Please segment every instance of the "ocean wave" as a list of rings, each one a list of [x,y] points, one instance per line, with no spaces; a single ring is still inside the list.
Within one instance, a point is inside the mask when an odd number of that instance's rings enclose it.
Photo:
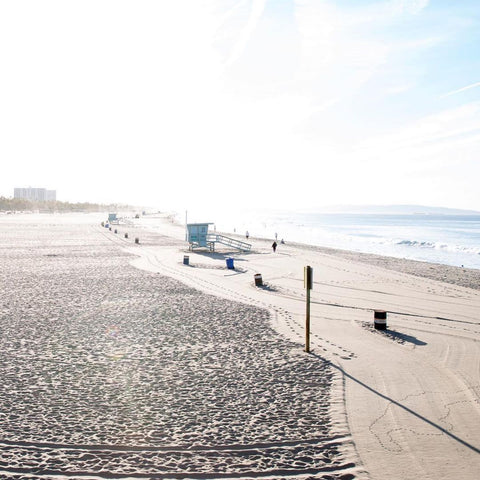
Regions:
[[[478,246],[473,247],[471,246],[455,245],[437,242],[420,241],[410,240],[402,240],[395,243],[398,245],[412,247],[432,249],[447,251],[458,253],[476,254],[480,254],[480,247]]]
[[[398,245],[402,245],[415,247],[430,248],[436,248],[436,244],[435,243],[423,241],[423,242],[411,240],[403,240],[396,243]]]

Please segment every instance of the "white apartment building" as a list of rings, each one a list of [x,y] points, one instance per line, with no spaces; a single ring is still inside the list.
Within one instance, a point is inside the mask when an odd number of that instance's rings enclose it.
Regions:
[[[29,187],[27,188],[14,188],[14,198],[24,199],[32,201],[56,201],[56,190],[48,190],[44,188],[33,188]]]

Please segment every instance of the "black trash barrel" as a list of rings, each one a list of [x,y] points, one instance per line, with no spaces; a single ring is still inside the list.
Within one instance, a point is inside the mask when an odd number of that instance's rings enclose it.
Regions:
[[[387,312],[383,310],[375,310],[374,313],[374,325],[375,329],[381,330],[385,330],[387,327],[387,320],[386,322],[387,316]]]

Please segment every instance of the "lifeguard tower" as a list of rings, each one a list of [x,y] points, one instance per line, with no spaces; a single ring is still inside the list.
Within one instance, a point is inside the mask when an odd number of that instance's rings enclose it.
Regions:
[[[215,233],[211,233],[207,230],[212,223],[193,223],[191,224],[187,224],[187,232],[188,236],[187,240],[190,245],[190,250],[197,248],[206,248],[213,252],[215,249],[215,244],[218,243],[235,248],[242,251],[247,252],[251,250],[251,244],[247,243],[221,235]]]
[[[188,237],[188,241],[190,245],[190,249],[204,247],[208,248],[212,250],[210,243],[207,239],[208,235],[208,227],[213,223],[194,223],[190,224],[187,224]]]

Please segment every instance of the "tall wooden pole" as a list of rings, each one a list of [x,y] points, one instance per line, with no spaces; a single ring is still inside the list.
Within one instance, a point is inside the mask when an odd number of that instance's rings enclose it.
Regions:
[[[304,282],[306,290],[306,313],[305,336],[305,352],[310,353],[310,292],[312,288],[313,282],[313,268],[307,265],[304,269]]]
[[[305,336],[305,352],[309,353],[310,351],[310,290],[311,289],[307,288],[306,293],[306,315]]]

